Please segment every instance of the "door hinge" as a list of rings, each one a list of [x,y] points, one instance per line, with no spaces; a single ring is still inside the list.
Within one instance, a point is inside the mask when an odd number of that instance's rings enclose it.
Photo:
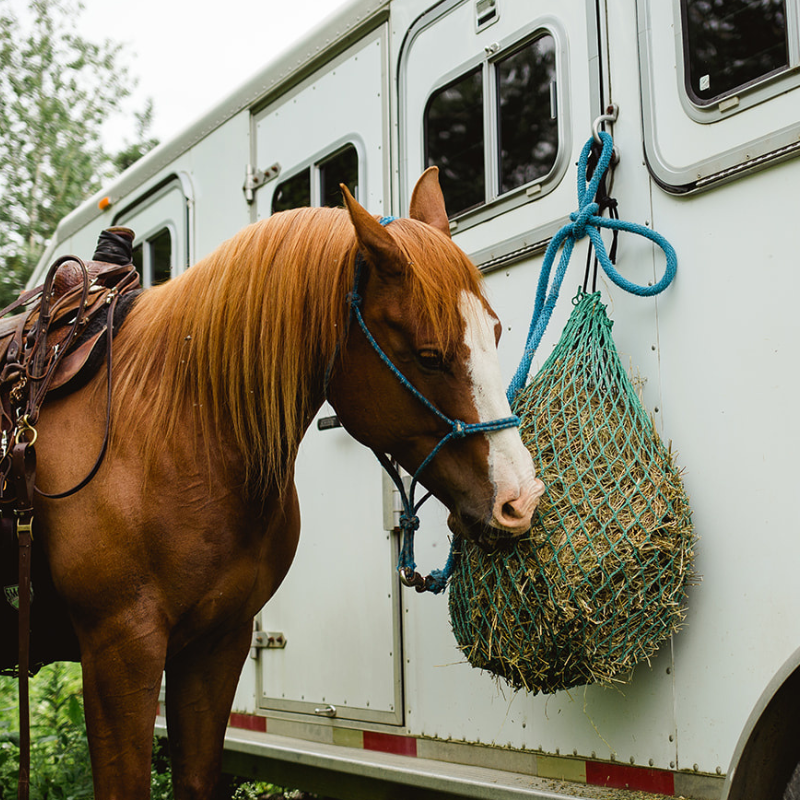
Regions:
[[[246,176],[243,189],[247,203],[253,203],[255,191],[262,187],[267,182],[277,177],[281,171],[280,163],[276,163],[264,170],[259,170],[249,164],[246,169]]]

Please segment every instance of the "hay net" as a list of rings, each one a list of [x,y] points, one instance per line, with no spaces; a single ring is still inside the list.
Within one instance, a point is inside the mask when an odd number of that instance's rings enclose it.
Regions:
[[[534,692],[551,692],[581,684],[619,680],[637,663],[648,658],[684,621],[684,591],[691,574],[693,534],[689,504],[671,450],[663,445],[622,365],[610,333],[612,325],[599,293],[579,293],[561,339],[534,379],[515,396],[513,411],[521,418],[520,432],[546,489],[530,532],[508,549],[488,554],[469,542],[459,541],[449,600],[451,622],[458,645],[472,665],[496,673],[514,687]]]

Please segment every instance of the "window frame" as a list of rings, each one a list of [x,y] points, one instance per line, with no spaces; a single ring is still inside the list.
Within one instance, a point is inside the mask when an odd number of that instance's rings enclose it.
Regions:
[[[423,105],[423,118],[420,126],[422,163],[421,170],[427,167],[427,124],[426,113],[431,101],[437,94],[480,67],[482,71],[483,93],[484,172],[485,182],[484,203],[450,216],[451,231],[463,230],[505,212],[546,196],[560,184],[568,165],[568,154],[571,146],[569,105],[566,93],[569,81],[567,38],[558,20],[549,17],[537,20],[527,28],[517,31],[491,48],[462,63],[442,76],[431,88]],[[499,193],[499,100],[497,96],[495,65],[546,34],[553,38],[555,78],[551,91],[551,107],[556,106],[557,151],[552,167],[547,174],[504,193]]]
[[[270,216],[275,213],[281,213],[272,210],[275,195],[279,187],[284,183],[295,178],[306,170],[310,170],[310,207],[322,207],[322,185],[320,168],[351,146],[355,150],[358,162],[358,190],[355,194],[357,201],[360,188],[365,185],[366,177],[365,160],[364,156],[365,148],[357,136],[351,136],[325,148],[311,157],[296,165],[289,171],[281,173],[275,184],[269,197]]]
[[[673,195],[688,195],[706,191],[797,156],[800,152],[800,122],[795,109],[800,93],[800,69],[789,70],[765,84],[758,84],[725,102],[703,108],[691,105],[685,90],[680,12],[680,0],[668,4],[658,0],[635,0],[637,17],[639,80],[642,103],[643,142],[646,167],[655,182],[663,191]],[[789,29],[795,30],[800,0],[790,0]],[[747,114],[738,113],[763,102],[764,107]]]
[[[676,62],[679,66],[676,76],[680,98],[687,115],[696,122],[708,124],[724,119],[785,92],[800,84],[800,0],[785,0],[788,66],[770,72],[706,101],[696,96],[690,85],[690,65],[688,47],[688,27],[684,27],[684,11],[687,0],[672,0],[675,29]]]

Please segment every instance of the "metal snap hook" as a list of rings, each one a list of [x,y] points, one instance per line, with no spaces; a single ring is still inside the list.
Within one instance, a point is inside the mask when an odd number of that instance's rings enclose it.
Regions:
[[[619,108],[616,103],[612,103],[606,108],[606,112],[595,119],[592,125],[592,134],[595,141],[602,146],[603,143],[599,135],[600,127],[604,122],[612,123],[616,122],[618,118]]]

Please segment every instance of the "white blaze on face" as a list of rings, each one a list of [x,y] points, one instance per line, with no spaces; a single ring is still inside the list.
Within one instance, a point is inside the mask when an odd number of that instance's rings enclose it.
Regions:
[[[516,428],[510,427],[486,434],[489,444],[489,475],[495,487],[495,498],[492,524],[511,532],[522,533],[530,527],[530,518],[545,487],[536,477],[531,456],[523,444]],[[479,297],[464,290],[460,300],[460,308],[465,324],[464,343],[469,351],[468,369],[472,382],[473,399],[480,421],[488,422],[512,416],[501,374],[496,348],[495,329],[496,320],[487,310]]]

